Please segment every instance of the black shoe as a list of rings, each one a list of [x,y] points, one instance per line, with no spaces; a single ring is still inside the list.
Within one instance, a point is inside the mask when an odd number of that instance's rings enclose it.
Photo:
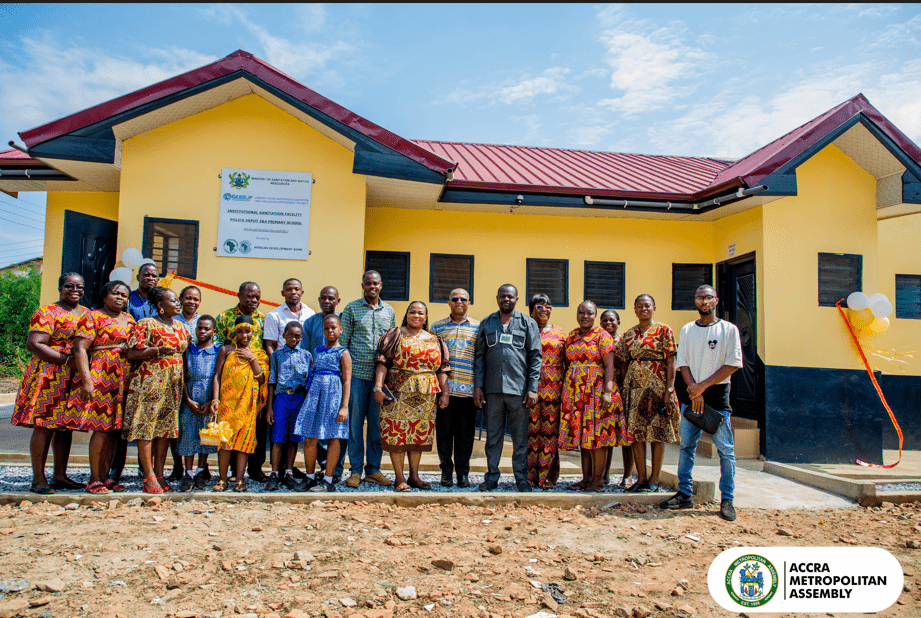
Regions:
[[[30,492],[41,495],[48,495],[56,493],[55,490],[50,487],[44,487],[38,488],[31,484],[30,488]]]
[[[179,487],[179,492],[188,492],[192,490],[194,483],[193,477],[184,474]]]
[[[170,475],[165,479],[168,481],[179,481],[183,478],[185,470],[181,468],[174,467]]]
[[[212,476],[209,469],[205,468],[201,474],[206,481],[207,481],[211,480]]]
[[[491,481],[485,480],[479,484],[478,489],[480,491],[491,491],[497,489],[498,485],[498,481]]]
[[[256,482],[261,483],[265,483],[269,480],[269,476],[260,470],[259,470],[252,473],[248,473],[250,479]]]
[[[453,487],[453,482],[452,473],[446,473],[442,472],[440,484],[444,487]]]
[[[311,491],[314,486],[318,484],[318,480],[315,478],[306,478],[300,481],[294,489],[294,491],[299,492],[304,492]]]
[[[324,480],[319,480],[308,490],[311,492],[335,492],[336,488],[334,483],[329,483]]]
[[[624,493],[645,493],[649,486],[647,482],[638,482],[633,485],[625,490]]]
[[[307,478],[306,477],[305,473],[295,466],[292,470],[292,475],[294,479],[301,480],[305,478]]]
[[[679,492],[678,492],[671,497],[660,503],[659,507],[662,509],[671,510],[690,509],[694,506],[692,497]]]
[[[279,488],[279,483],[278,479],[277,474],[273,472],[268,478],[265,484],[264,491],[277,491]]]
[[[457,486],[463,488],[470,487],[470,483],[469,479],[467,475],[458,475],[457,480]]]
[[[342,475],[338,474],[334,474],[332,478],[333,478],[333,484],[337,484],[341,482],[342,480]]]
[[[516,488],[518,492],[531,492],[532,488],[531,484],[527,481],[520,481],[516,483]]]
[[[293,475],[286,474],[280,478],[280,482],[281,486],[289,490],[294,490],[299,485],[299,481],[295,480]]]
[[[62,481],[51,479],[48,484],[51,489],[60,490],[76,490],[85,489],[86,484],[67,479]]]
[[[737,516],[735,510],[733,506],[732,500],[728,499],[722,499],[720,507],[720,517],[727,521],[735,521]]]
[[[193,481],[194,489],[198,491],[205,490],[207,486],[207,481],[210,474],[206,476],[205,472],[194,475]]]

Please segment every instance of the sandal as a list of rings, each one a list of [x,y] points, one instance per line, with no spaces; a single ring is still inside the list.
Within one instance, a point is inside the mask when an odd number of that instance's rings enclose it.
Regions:
[[[394,491],[399,492],[411,492],[412,488],[407,483],[403,482],[395,486]]]
[[[150,477],[143,480],[142,485],[142,492],[152,494],[160,494],[165,493],[163,489],[160,485],[155,477]]]
[[[110,491],[117,493],[126,491],[126,488],[121,484],[111,479],[107,479],[102,481],[102,485]]]
[[[567,487],[567,491],[581,491],[585,489],[587,482],[585,478],[581,480],[572,484]]]
[[[160,485],[164,493],[169,493],[174,491],[172,487],[165,481],[163,475],[155,478]]]
[[[235,492],[246,492],[247,488],[246,484],[244,480],[240,480],[235,483],[233,490]]]
[[[221,492],[226,491],[228,486],[228,482],[224,480],[220,480],[212,487],[212,491],[217,492]]]
[[[422,490],[431,490],[431,485],[428,483],[420,479],[419,481],[414,481],[413,479],[409,479],[408,484],[411,488],[414,488]]]
[[[110,492],[102,482],[96,481],[88,484],[86,488],[87,493],[94,494],[107,494]]]

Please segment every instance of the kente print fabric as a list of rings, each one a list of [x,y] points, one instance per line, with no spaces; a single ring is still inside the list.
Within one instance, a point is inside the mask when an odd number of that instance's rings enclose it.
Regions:
[[[623,402],[615,383],[612,395],[612,405],[607,407],[602,400],[604,389],[604,355],[614,351],[613,338],[601,327],[595,326],[583,336],[578,328],[571,331],[566,340],[565,353],[567,368],[562,396],[562,413],[560,431],[560,448],[564,450],[594,449],[625,444],[623,422]]]
[[[541,374],[538,383],[538,404],[529,410],[527,457],[527,469],[528,479],[532,486],[542,487],[556,482],[559,472],[558,447],[561,406],[560,401],[564,375],[564,366],[563,362],[566,334],[561,327],[550,325],[540,332],[542,352]]]
[[[67,405],[70,392],[74,386],[76,372],[65,365],[60,365],[33,357],[28,364],[19,387],[11,423],[16,426],[31,427],[37,426],[52,429],[67,429],[74,419]],[[55,303],[39,308],[30,319],[30,332],[46,333],[49,337],[48,346],[54,351],[70,354],[81,315],[75,315]]]
[[[677,347],[673,333],[669,326],[661,323],[653,323],[642,333],[638,325],[625,332],[616,349],[616,354],[619,361],[628,365],[623,385],[623,394],[628,426],[634,435],[634,441],[676,443],[680,441],[679,428],[680,419],[677,397],[673,392],[669,398],[666,389],[666,357],[676,355]]]
[[[267,380],[269,369],[269,358],[261,348],[250,347],[266,380],[260,385],[255,375],[250,362],[241,358],[235,350],[228,353],[224,362],[220,383],[218,421],[228,421],[233,431],[231,441],[221,444],[221,449],[252,454],[255,450],[257,438],[256,433],[256,416],[267,400]]]

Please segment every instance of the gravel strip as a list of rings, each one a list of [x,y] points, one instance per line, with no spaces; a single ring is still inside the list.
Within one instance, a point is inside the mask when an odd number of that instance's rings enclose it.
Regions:
[[[31,468],[26,466],[0,466],[0,493],[28,493],[31,483]],[[465,488],[454,487],[446,488],[440,485],[440,474],[423,474],[421,478],[432,485],[432,489],[424,493],[479,493],[476,488],[483,479],[481,475],[469,475],[471,487]],[[392,492],[394,486],[382,487],[374,483],[363,483],[356,489],[347,487],[344,480],[335,486],[337,493]],[[133,469],[127,468],[121,482],[129,492],[141,492],[141,479]],[[517,491],[512,475],[500,477],[498,488],[492,492],[484,493],[513,493]],[[89,482],[89,467],[69,467],[68,474],[72,480],[85,483]],[[249,480],[247,476],[247,493],[272,493],[279,494],[296,493],[282,487],[276,492],[265,492],[263,484]],[[561,477],[555,488],[546,491],[550,493],[580,493],[578,492],[567,492],[566,488],[577,480],[577,477]],[[605,494],[624,494],[614,483],[607,485]],[[209,490],[189,493],[210,493],[210,489],[218,479],[217,474],[212,469],[212,479],[208,483]],[[85,494],[85,490],[56,490],[56,493],[71,494]],[[661,485],[658,493],[671,493],[673,489]],[[49,467],[46,471],[46,476],[50,479],[53,471]],[[179,482],[171,482],[172,487],[178,490]],[[233,482],[231,481],[228,492],[232,493]],[[422,490],[412,489],[416,494]],[[393,476],[385,474],[389,479]]]
[[[912,482],[912,483],[879,484],[876,487],[877,491],[892,492],[921,492],[921,483]]]

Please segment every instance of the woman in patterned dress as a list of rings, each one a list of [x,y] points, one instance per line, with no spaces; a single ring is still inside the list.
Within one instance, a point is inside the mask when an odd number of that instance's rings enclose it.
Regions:
[[[81,377],[79,390],[75,388],[68,403],[79,417],[80,430],[93,432],[89,445],[90,481],[86,488],[87,492],[94,494],[125,491],[125,487],[109,479],[109,468],[114,455],[118,432],[123,427],[124,398],[127,387],[129,368],[126,355],[127,341],[135,321],[126,310],[130,294],[130,287],[122,281],[115,280],[107,283],[102,290],[102,307],[84,314],[79,323],[74,346],[74,357]]]
[[[224,492],[228,486],[228,471],[232,454],[236,453],[236,474],[234,491],[239,492],[247,491],[243,476],[246,469],[248,455],[254,452],[256,447],[256,421],[259,410],[265,405],[268,393],[267,384],[270,361],[261,346],[252,346],[255,330],[255,321],[249,316],[241,315],[235,319],[232,332],[233,341],[225,341],[218,355],[213,386],[214,392],[219,394],[219,403],[212,402],[212,409],[216,410],[219,422],[227,421],[233,430],[231,439],[221,445],[218,455],[220,479],[211,490]]]
[[[123,438],[127,441],[137,440],[139,460],[144,478],[142,490],[147,493],[160,493],[173,490],[163,478],[163,470],[170,439],[178,437],[178,418],[183,386],[183,354],[189,343],[190,337],[184,325],[174,317],[182,311],[176,295],[172,290],[156,286],[148,290],[148,298],[157,310],[157,316],[139,320],[134,326],[129,337],[127,355],[129,360],[138,361],[131,376],[125,407]]]
[[[436,398],[438,407],[444,409],[449,403],[447,380],[450,371],[449,350],[440,336],[428,332],[427,306],[420,301],[413,301],[408,308],[401,327],[396,327],[387,331],[380,340],[376,356],[374,396],[380,406],[381,448],[389,452],[395,473],[395,491],[409,491],[413,488],[427,490],[432,487],[418,476],[421,453],[432,449],[435,425]],[[410,473],[407,481],[403,471],[404,452],[408,452]],[[383,389],[386,380],[387,389],[394,399],[387,401]]]
[[[562,328],[549,323],[552,307],[549,297],[544,294],[535,294],[529,302],[530,315],[536,322],[540,330],[542,353],[541,373],[538,384],[538,404],[529,410],[527,457],[527,467],[528,481],[532,486],[547,489],[554,487],[558,479],[560,466],[558,453],[560,418],[560,401],[563,384],[564,365],[563,361],[566,333]]]
[[[623,404],[614,379],[614,343],[610,335],[603,329],[594,325],[597,309],[592,301],[582,301],[577,310],[578,327],[569,333],[565,345],[565,359],[567,367],[562,395],[562,417],[560,427],[560,448],[566,450],[580,449],[583,479],[567,489],[594,492],[604,492],[603,476],[607,450],[618,444],[617,417],[622,414]]]
[[[18,390],[11,423],[17,426],[33,428],[30,447],[33,476],[30,492],[41,494],[53,494],[56,489],[82,489],[85,485],[70,480],[66,474],[74,426],[67,404],[75,379],[75,366],[71,352],[79,320],[87,309],[78,304],[83,295],[84,281],[80,274],[69,272],[59,278],[59,301],[40,308],[32,315],[26,348],[33,356],[26,369]],[[46,480],[45,469],[49,448],[54,450],[54,472],[51,484]]]
[[[628,487],[628,479],[632,478],[634,464],[633,460],[632,445],[634,439],[632,433],[627,429],[626,414],[623,410],[616,420],[617,425],[618,441],[622,445],[622,452],[623,474],[622,479],[617,488],[623,490]],[[600,319],[600,326],[606,330],[613,338],[615,349],[622,337],[622,333],[618,333],[620,322],[620,317],[617,311],[610,309],[602,313]],[[612,447],[606,457],[604,484],[608,485],[614,450]],[[615,369],[615,379],[620,380],[620,372]]]
[[[635,299],[634,308],[639,324],[625,332],[617,347],[616,354],[621,367],[623,390],[628,428],[634,434],[633,451],[638,481],[625,491],[632,492],[657,492],[664,453],[664,443],[679,443],[679,427],[680,417],[677,398],[674,391],[676,342],[670,326],[653,321],[655,301],[649,294],[642,294]],[[652,472],[647,478],[645,448],[647,442],[652,443]]]

